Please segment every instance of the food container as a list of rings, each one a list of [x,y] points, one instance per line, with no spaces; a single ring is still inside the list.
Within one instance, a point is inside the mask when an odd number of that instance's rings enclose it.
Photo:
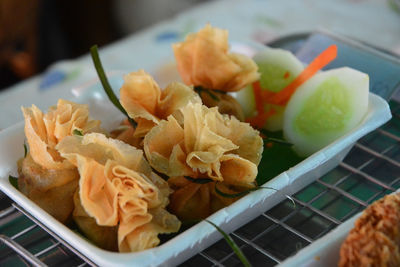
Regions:
[[[323,237],[319,239],[303,249],[298,253],[282,262],[280,266],[282,267],[297,266],[305,266],[312,267],[323,266],[328,267],[332,266],[337,266],[339,261],[339,256],[341,244],[343,243],[351,229],[354,227],[354,221],[363,213],[360,212],[339,226]]]
[[[361,216],[362,212],[360,212],[355,215],[343,223],[326,235],[319,239],[300,251],[300,252],[282,262],[280,266],[283,267],[296,266],[294,265],[300,266],[315,267],[320,266],[331,267],[337,266],[340,258],[340,249],[342,244],[345,240],[347,236],[354,226],[355,221]],[[400,189],[396,192],[399,193]]]
[[[12,186],[8,180],[9,175],[18,176],[16,161],[24,155],[24,139],[23,122],[22,122],[0,132],[0,189],[32,216],[65,242],[94,263],[101,266],[171,266],[179,264],[218,240],[221,236],[214,227],[204,221],[199,223],[157,247],[140,252],[132,253],[120,253],[105,251],[95,246],[56,220]],[[263,185],[278,190],[260,190],[250,193],[231,205],[211,215],[208,219],[218,225],[226,232],[230,232],[256,217],[283,200],[286,196],[294,193],[338,165],[358,139],[380,126],[392,117],[387,102],[377,95],[370,93],[368,112],[363,120],[357,127],[347,134]],[[98,82],[87,86],[80,92],[79,96],[75,101],[89,104],[89,109],[93,118],[102,120],[103,127],[110,129],[118,125],[122,117],[119,111],[108,101]],[[110,82],[114,88],[118,88],[122,83],[122,78],[119,74],[110,78]]]

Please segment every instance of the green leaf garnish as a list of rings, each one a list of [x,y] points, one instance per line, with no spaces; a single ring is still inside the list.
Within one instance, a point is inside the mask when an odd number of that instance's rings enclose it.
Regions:
[[[119,100],[112,89],[110,85],[106,75],[99,56],[98,49],[97,45],[93,45],[90,49],[92,59],[96,70],[103,87],[103,88],[109,99],[114,105],[116,107],[126,116],[127,116],[128,120],[133,127],[136,128],[137,124],[127,113],[120,103]]]
[[[18,178],[11,175],[9,175],[9,181],[11,185],[17,189],[19,189],[18,186]]]
[[[213,100],[218,101],[221,99],[215,94],[211,92],[211,90],[203,88],[202,86],[195,86],[194,89],[195,92],[201,96],[202,91],[203,92],[208,94]]]
[[[25,140],[23,145],[24,147],[24,158],[26,158],[28,150],[27,151],[27,146],[25,142]]]
[[[209,178],[193,178],[188,176],[184,176],[184,178],[194,183],[201,184],[205,184],[215,181]]]
[[[230,198],[235,198],[240,197],[247,194],[247,193],[261,189],[266,189],[273,190],[278,192],[280,191],[276,189],[271,187],[259,186],[251,188],[248,189],[238,193],[234,193],[232,194],[223,192],[217,188],[217,182],[215,185],[215,192],[223,197]],[[296,207],[296,205],[294,199],[288,195],[285,195],[285,197],[291,201],[294,207]]]
[[[79,136],[83,136],[82,132],[77,129],[74,129],[73,132],[73,134]]]
[[[252,265],[250,263],[242,251],[232,238],[222,230],[222,229],[212,222],[208,220],[204,220],[216,228],[219,233],[221,233],[224,238],[228,244],[232,249],[244,266],[249,267]]]
[[[286,145],[279,143],[274,143],[274,145],[263,150],[261,161],[258,166],[258,174],[256,180],[258,185],[264,184],[268,181],[273,178],[304,160],[304,157],[299,157],[296,153],[291,146]],[[265,131],[267,136],[272,138],[283,139],[283,135],[282,131],[278,132],[273,132]]]

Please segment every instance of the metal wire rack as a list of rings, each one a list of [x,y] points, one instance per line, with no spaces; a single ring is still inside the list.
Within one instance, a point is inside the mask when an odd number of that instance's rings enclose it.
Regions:
[[[285,200],[242,227],[231,233],[232,237],[241,248],[254,266],[274,266],[324,235],[377,199],[400,188],[400,102],[390,101],[393,117],[390,122],[361,139],[354,147],[340,165],[331,171],[292,196],[296,205],[289,200]],[[35,219],[28,214],[4,195],[0,193],[0,239],[2,243],[0,247],[0,266],[90,266],[94,264]],[[181,266],[241,266],[240,261],[223,239],[217,242],[185,262]]]

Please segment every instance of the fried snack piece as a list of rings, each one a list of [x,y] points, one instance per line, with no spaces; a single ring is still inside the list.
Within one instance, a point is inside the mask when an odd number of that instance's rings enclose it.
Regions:
[[[18,181],[21,192],[58,220],[62,222],[67,222],[71,215],[73,208],[73,195],[78,185],[79,174],[75,166],[60,156],[55,147],[64,137],[72,135],[75,128],[83,133],[100,130],[100,121],[90,120],[88,118],[89,114],[87,105],[83,105],[60,99],[56,106],[50,107],[48,113],[44,114],[34,105],[30,108],[22,108],[25,120],[25,133],[27,141],[29,145],[29,154],[21,161]]]
[[[19,168],[19,172],[18,187],[21,192],[51,215],[61,222],[64,223],[68,222],[74,207],[72,197],[78,185],[79,174],[77,168],[60,170],[53,170],[44,168],[33,160],[29,152],[26,157],[18,162]]]
[[[370,205],[356,221],[355,226],[350,232],[342,246],[341,245],[339,266],[400,266],[400,251],[399,247],[400,241],[400,196],[398,193],[386,196]]]
[[[143,152],[118,140],[108,138],[101,134],[91,133],[84,136],[71,136],[64,139],[56,146],[62,155],[77,166],[81,177],[79,184],[79,195],[81,204],[87,214],[95,219],[97,226],[118,226],[118,247],[120,252],[138,251],[153,247],[159,244],[158,234],[176,232],[180,226],[180,222],[176,217],[164,210],[169,202],[168,197],[171,191],[167,183],[154,173],[143,156]]]
[[[232,115],[236,117],[239,121],[244,121],[245,118],[243,110],[239,103],[234,97],[229,94],[220,92],[215,90],[209,90],[209,92],[205,92],[206,89],[198,91],[204,105],[208,107],[218,107],[218,111],[222,114]]]
[[[135,130],[129,122],[128,119],[124,119],[126,120],[122,121],[120,126],[110,132],[110,137],[115,139],[120,140],[128,144],[137,148],[142,149],[143,147],[143,139],[144,138],[135,136]]]
[[[228,31],[213,27],[209,23],[197,33],[189,34],[183,42],[174,44],[173,48],[178,70],[185,84],[199,86],[210,89],[215,89],[227,92],[239,91],[247,85],[259,79],[258,67],[253,60],[246,56],[235,53],[229,53],[228,35]]]
[[[82,206],[79,196],[79,188],[75,193],[73,198],[74,202],[74,206],[73,217],[75,222],[81,231],[86,235],[88,239],[101,248],[112,251],[118,251],[118,242],[117,238],[118,226],[99,226],[94,218],[89,216],[85,210]]]
[[[131,118],[135,120],[138,124],[134,132],[134,137],[143,137],[153,127],[158,124],[160,120],[165,119],[170,115],[181,118],[180,109],[188,103],[190,102],[197,103],[201,103],[201,100],[192,88],[178,82],[171,83],[163,90],[160,89],[158,85],[150,75],[142,70],[136,71],[124,76],[124,83],[120,90],[120,102]]]
[[[100,121],[87,119],[89,116],[88,105],[78,104],[66,100],[60,99],[56,106],[50,107],[48,113],[44,114],[34,105],[30,108],[21,108],[25,119],[25,134],[33,160],[44,168],[51,169],[61,169],[74,168],[74,166],[60,156],[55,147],[63,138],[72,134],[75,129],[83,133],[95,131],[99,130]]]
[[[244,121],[244,113],[239,103],[231,96],[223,93],[239,91],[249,84],[259,79],[258,67],[252,59],[244,55],[233,53],[229,53],[228,36],[228,31],[213,27],[208,24],[197,33],[189,34],[186,38],[184,42],[174,44],[173,47],[178,70],[185,84],[190,85],[194,85],[197,89],[199,86],[203,90],[211,90],[213,94],[200,92],[200,95],[204,104],[209,107],[217,106],[221,114],[235,115],[239,120]]]
[[[182,126],[173,116],[168,117],[168,121],[162,121],[147,134],[144,140],[144,150],[151,166],[158,171],[170,177],[168,182],[175,191],[172,195],[169,208],[183,220],[204,218],[217,209],[231,203],[233,199],[228,199],[224,203],[214,189],[216,181],[223,190],[232,190],[237,187],[245,188],[254,187],[257,173],[257,166],[260,161],[263,148],[263,142],[258,132],[252,128],[249,124],[240,122],[236,118],[220,114],[216,108],[209,108],[200,104],[189,104],[181,110],[184,117]],[[201,184],[190,181],[185,176],[197,179],[208,179],[212,181],[208,184]]]

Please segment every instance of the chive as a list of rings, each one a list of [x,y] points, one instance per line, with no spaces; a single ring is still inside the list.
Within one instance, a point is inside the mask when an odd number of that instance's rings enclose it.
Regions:
[[[137,124],[127,113],[120,103],[109,83],[103,67],[99,56],[98,49],[97,45],[93,45],[90,49],[92,59],[96,70],[103,87],[103,88],[109,99],[114,105],[116,107],[125,115],[127,116],[128,120],[133,127],[136,128]]]
[[[19,189],[18,186],[18,178],[11,175],[9,175],[9,181],[11,185],[17,189]]]
[[[217,231],[221,233],[225,240],[232,249],[244,266],[249,267],[252,265],[250,263],[244,254],[239,247],[231,237],[222,230],[222,229],[212,222],[208,220],[204,220],[213,226],[217,229]]]
[[[241,192],[237,193],[229,194],[231,193],[225,193],[219,190],[216,182],[215,187],[215,192],[223,197],[228,198],[235,198],[240,197],[247,194],[248,193],[252,191],[258,190],[259,188],[257,187],[251,188]]]
[[[270,142],[277,143],[288,146],[293,146],[293,144],[282,139],[280,139],[269,137],[267,137],[262,139],[266,142]]]
[[[79,136],[83,136],[82,132],[77,129],[74,129],[73,132],[73,134]]]
[[[268,137],[269,133],[263,129],[258,129],[260,132],[266,136],[268,136],[262,139],[266,142],[271,142],[280,144],[288,146],[293,146],[293,144],[282,139],[270,137]]]
[[[26,158],[27,154],[28,151],[27,146],[25,142],[25,140],[23,145],[24,147],[24,158]]]
[[[223,197],[230,198],[235,198],[240,197],[247,194],[247,193],[258,190],[259,189],[265,189],[274,190],[278,192],[279,190],[276,189],[271,187],[267,187],[259,186],[252,188],[250,188],[244,191],[237,193],[229,194],[231,193],[225,193],[218,189],[217,184],[216,182],[215,187],[215,192]],[[285,195],[285,197],[291,201],[295,209],[296,205],[294,199],[290,196],[289,195]]]
[[[184,176],[184,178],[192,182],[199,184],[205,184],[215,181],[209,178],[195,178],[197,179],[188,176]]]

